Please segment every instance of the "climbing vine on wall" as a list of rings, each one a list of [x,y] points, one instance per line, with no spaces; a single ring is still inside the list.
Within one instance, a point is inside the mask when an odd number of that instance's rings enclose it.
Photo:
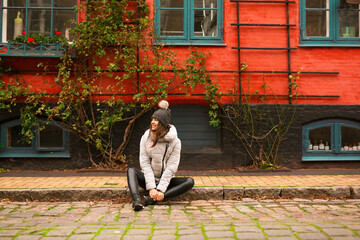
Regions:
[[[53,82],[52,88],[57,90],[57,94],[33,93],[26,96],[27,105],[22,112],[23,128],[31,132],[31,126],[38,124],[37,118],[45,119],[47,123],[54,123],[77,136],[88,145],[89,159],[94,166],[117,168],[124,168],[128,164],[124,151],[126,147],[136,120],[152,109],[162,99],[166,99],[171,92],[190,95],[195,88],[201,88],[205,99],[210,103],[210,124],[216,127],[219,123],[217,112],[217,100],[220,96],[219,86],[215,84],[211,76],[206,71],[206,61],[207,55],[194,48],[188,50],[187,56],[178,56],[175,51],[157,41],[152,21],[149,17],[149,8],[145,0],[128,1],[124,0],[111,0],[107,1],[85,0],[77,9],[80,15],[84,15],[84,19],[75,25],[71,33],[74,37],[74,43],[66,46],[67,50],[56,68],[57,74]],[[13,84],[5,86],[9,91],[5,97],[14,104],[17,96],[22,95],[24,90],[30,87],[23,83],[19,85]],[[114,133],[115,128],[124,130],[120,133]],[[94,147],[98,150],[98,155],[93,154]],[[38,65],[48,69],[43,63]],[[31,134],[27,137],[31,139]]]

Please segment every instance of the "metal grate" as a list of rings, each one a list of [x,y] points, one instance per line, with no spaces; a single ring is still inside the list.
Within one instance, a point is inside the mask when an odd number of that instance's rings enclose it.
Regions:
[[[291,67],[291,52],[298,49],[296,48],[291,48],[290,39],[290,27],[297,26],[293,24],[290,24],[289,17],[289,3],[297,3],[294,1],[260,1],[238,0],[229,0],[236,3],[237,21],[238,22],[230,24],[237,27],[237,46],[231,48],[237,50],[238,60],[238,69],[239,93],[240,97],[242,95],[241,90],[242,83],[241,78],[242,73],[283,73],[288,75],[287,79],[289,84],[288,91],[288,95],[266,95],[269,96],[286,96],[289,100],[289,104],[292,104],[292,95],[291,80],[289,77],[292,73],[296,73],[296,71],[293,71]],[[240,26],[253,27],[275,27],[285,27],[287,32],[287,47],[283,48],[268,48],[246,47],[242,46],[240,42]],[[240,50],[260,50],[283,51],[287,51],[287,71],[241,71],[241,59]],[[269,23],[265,24],[262,23],[256,24],[240,23],[240,14],[239,7],[241,3],[254,3],[252,4],[266,3],[270,4],[275,3],[282,3],[286,5],[286,23],[282,24],[273,24]],[[333,98],[337,98],[340,96],[334,95],[301,95],[304,97],[318,97],[325,98],[323,97]],[[300,72],[303,74],[339,74],[339,72]]]

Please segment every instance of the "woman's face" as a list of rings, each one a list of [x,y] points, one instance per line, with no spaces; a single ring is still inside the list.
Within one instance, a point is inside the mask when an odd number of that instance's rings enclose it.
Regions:
[[[155,118],[152,118],[151,125],[151,130],[154,131],[158,129],[159,125],[159,120]]]

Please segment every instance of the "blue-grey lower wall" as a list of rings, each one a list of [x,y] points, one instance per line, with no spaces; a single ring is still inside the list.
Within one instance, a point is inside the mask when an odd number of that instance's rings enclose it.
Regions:
[[[311,162],[304,162],[301,160],[302,154],[302,126],[310,122],[326,119],[339,118],[360,122],[360,105],[343,106],[335,105],[319,106],[321,105],[306,105],[300,116],[296,119],[289,131],[286,138],[280,148],[280,156],[279,165],[289,168],[360,168],[360,161],[347,161],[337,162],[333,161]],[[217,129],[218,145],[216,148],[193,149],[183,149],[180,167],[181,170],[210,170],[228,169],[250,165],[251,161],[241,146],[239,140],[234,137],[230,131],[223,128]],[[91,166],[87,145],[73,134],[70,138],[70,158],[63,159],[35,158],[0,158],[0,168],[9,169],[38,170],[71,169],[83,168]],[[149,125],[151,113],[149,113],[137,121],[133,131],[125,153],[130,166],[138,166],[139,142],[142,135]],[[18,118],[21,105],[11,113],[0,112],[0,124],[7,121]],[[121,133],[124,126],[116,126],[115,133],[117,141],[113,144],[120,144],[122,137]],[[92,148],[93,156],[97,156],[96,150]],[[223,119],[222,125],[228,124],[226,119]],[[94,158],[97,162],[101,159]]]

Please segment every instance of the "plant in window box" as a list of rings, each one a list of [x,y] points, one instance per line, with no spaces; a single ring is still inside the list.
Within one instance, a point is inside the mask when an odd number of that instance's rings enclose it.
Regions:
[[[60,32],[56,32],[56,33],[53,37],[40,34],[27,34],[24,30],[22,34],[23,35],[19,35],[13,40],[9,40],[10,43],[24,43],[29,45],[48,44],[57,44],[64,45],[68,44],[68,39]]]

